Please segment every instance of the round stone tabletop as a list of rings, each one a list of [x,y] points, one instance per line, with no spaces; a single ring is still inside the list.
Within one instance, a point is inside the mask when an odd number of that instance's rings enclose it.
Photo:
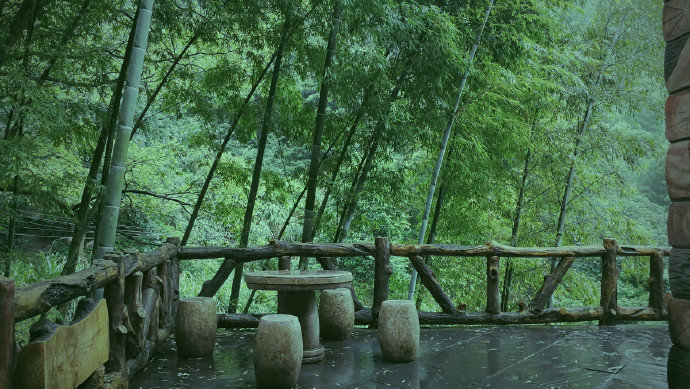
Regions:
[[[347,287],[353,280],[352,273],[345,271],[317,270],[267,270],[267,271],[246,272],[245,281],[250,289],[286,291],[301,291],[331,289],[343,287]]]

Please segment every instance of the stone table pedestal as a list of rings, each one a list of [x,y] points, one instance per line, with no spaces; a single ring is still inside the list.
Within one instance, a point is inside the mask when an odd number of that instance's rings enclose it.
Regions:
[[[322,290],[348,287],[352,281],[352,273],[343,271],[315,270],[271,270],[267,271],[250,272],[245,275],[245,280],[249,288],[261,290],[272,290],[284,292],[281,299],[279,313],[293,315],[298,318],[302,330],[303,350],[302,364],[315,363],[324,360],[324,347],[320,344],[319,337],[320,330],[315,291]]]

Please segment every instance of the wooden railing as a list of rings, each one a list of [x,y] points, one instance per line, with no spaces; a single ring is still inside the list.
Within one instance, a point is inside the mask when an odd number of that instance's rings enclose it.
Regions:
[[[357,309],[355,321],[359,324],[376,324],[379,307],[388,295],[388,280],[392,272],[390,264],[390,256],[407,257],[420,276],[421,283],[427,288],[441,309],[442,313],[430,312],[419,312],[420,324],[527,324],[557,322],[572,322],[597,320],[601,324],[629,321],[667,320],[663,304],[663,257],[669,255],[669,249],[645,246],[619,246],[615,239],[605,239],[602,245],[550,247],[511,247],[492,242],[483,245],[469,246],[434,244],[420,245],[390,244],[387,238],[378,238],[374,243],[335,244],[327,243],[290,243],[273,241],[267,245],[244,248],[210,247],[184,247],[179,249],[178,258],[187,260],[194,259],[226,258],[238,263],[249,262],[277,257],[282,258],[294,256],[319,258],[323,267],[333,268],[333,263],[323,259],[331,257],[373,257],[375,262],[374,291],[372,309]],[[434,273],[424,261],[422,257],[428,255],[454,257],[486,257],[487,303],[485,312],[468,312],[455,306],[438,282]],[[543,285],[529,303],[519,312],[500,312],[499,270],[500,258],[559,258],[558,264],[553,273],[545,277]],[[545,308],[554,291],[576,258],[593,257],[601,258],[601,305],[592,307],[573,307]],[[647,256],[650,261],[650,276],[648,280],[650,291],[648,307],[623,307],[617,305],[617,285],[618,275],[617,260],[618,256]],[[261,314],[225,314],[219,316],[219,326],[227,328],[255,327]]]
[[[630,321],[667,320],[663,299],[663,257],[669,255],[669,249],[643,246],[619,246],[614,239],[605,239],[601,246],[527,247],[510,247],[491,242],[485,245],[471,246],[432,244],[422,245],[390,244],[387,238],[377,238],[374,243],[335,244],[325,243],[290,243],[273,241],[266,245],[243,248],[215,247],[178,247],[179,239],[169,238],[162,246],[150,252],[129,251],[112,254],[88,268],[73,274],[14,288],[12,279],[0,279],[0,387],[8,387],[13,370],[12,360],[16,352],[14,345],[14,327],[8,323],[24,320],[46,312],[55,307],[103,288],[109,314],[110,359],[106,365],[111,379],[129,379],[145,365],[159,341],[168,336],[173,328],[179,300],[179,260],[226,258],[238,263],[277,258],[285,265],[287,257],[316,257],[323,268],[335,268],[334,257],[372,257],[375,263],[373,302],[371,308],[357,307],[356,324],[376,325],[380,304],[388,298],[389,290],[388,280],[393,271],[389,261],[391,256],[407,257],[420,276],[421,283],[427,288],[440,307],[441,312],[419,312],[420,324],[434,325],[461,324],[527,324],[557,322],[598,321],[602,324]],[[427,255],[454,257],[486,257],[486,308],[484,312],[468,312],[454,305],[437,280],[436,276],[422,258]],[[529,303],[519,312],[500,312],[499,269],[501,258],[559,258],[558,264]],[[601,305],[592,307],[545,308],[549,299],[573,262],[580,257],[601,257]],[[650,259],[649,304],[643,307],[622,307],[617,304],[618,256],[646,256]],[[218,327],[231,328],[257,327],[260,314],[219,314]]]
[[[15,288],[13,280],[0,277],[0,356],[0,388],[10,388],[19,349],[15,351],[14,332],[14,323],[39,315],[81,296],[88,296],[102,288],[108,309],[109,360],[102,371],[108,374],[95,379],[101,382],[110,382],[113,387],[120,387],[119,383],[126,381],[144,367],[158,343],[169,335],[173,328],[179,300],[179,264],[176,256],[180,239],[170,238],[162,246],[150,252],[127,251],[123,253],[111,253],[90,267],[76,273]]]

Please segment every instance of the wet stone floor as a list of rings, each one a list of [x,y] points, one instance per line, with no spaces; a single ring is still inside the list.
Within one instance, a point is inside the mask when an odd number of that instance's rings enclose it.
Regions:
[[[358,329],[348,341],[324,343],[326,354],[324,362],[302,366],[299,381],[299,388],[455,388],[472,387],[517,388],[666,388],[666,363],[671,344],[665,323],[640,325],[619,325],[615,327],[598,327],[594,325],[559,325],[425,328],[421,330],[419,359],[413,363],[395,364],[382,360],[376,330]],[[200,359],[178,359],[173,338],[169,339],[146,368],[131,381],[130,388],[252,388],[256,386],[252,364],[254,331],[219,330],[214,356]]]

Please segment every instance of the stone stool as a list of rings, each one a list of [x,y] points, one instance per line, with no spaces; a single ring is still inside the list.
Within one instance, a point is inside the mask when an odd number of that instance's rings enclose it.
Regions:
[[[295,386],[301,369],[303,349],[301,326],[296,316],[284,314],[265,315],[260,319],[256,335],[253,363],[257,387],[276,387],[287,388]]]
[[[319,306],[319,317],[321,338],[325,340],[346,340],[352,333],[355,319],[354,308],[354,304],[350,290],[346,288],[340,288],[336,289],[326,290],[321,291]]]
[[[192,297],[180,299],[178,311],[176,316],[175,333],[175,338],[179,356],[185,358],[191,358],[207,356],[213,353],[216,338],[217,328],[217,319],[215,303],[213,297]]]
[[[379,315],[378,330],[379,328],[379,341],[382,353],[383,359],[393,362],[410,362],[416,360],[418,354],[420,331],[418,315],[414,302],[410,300],[387,300],[382,303]]]

